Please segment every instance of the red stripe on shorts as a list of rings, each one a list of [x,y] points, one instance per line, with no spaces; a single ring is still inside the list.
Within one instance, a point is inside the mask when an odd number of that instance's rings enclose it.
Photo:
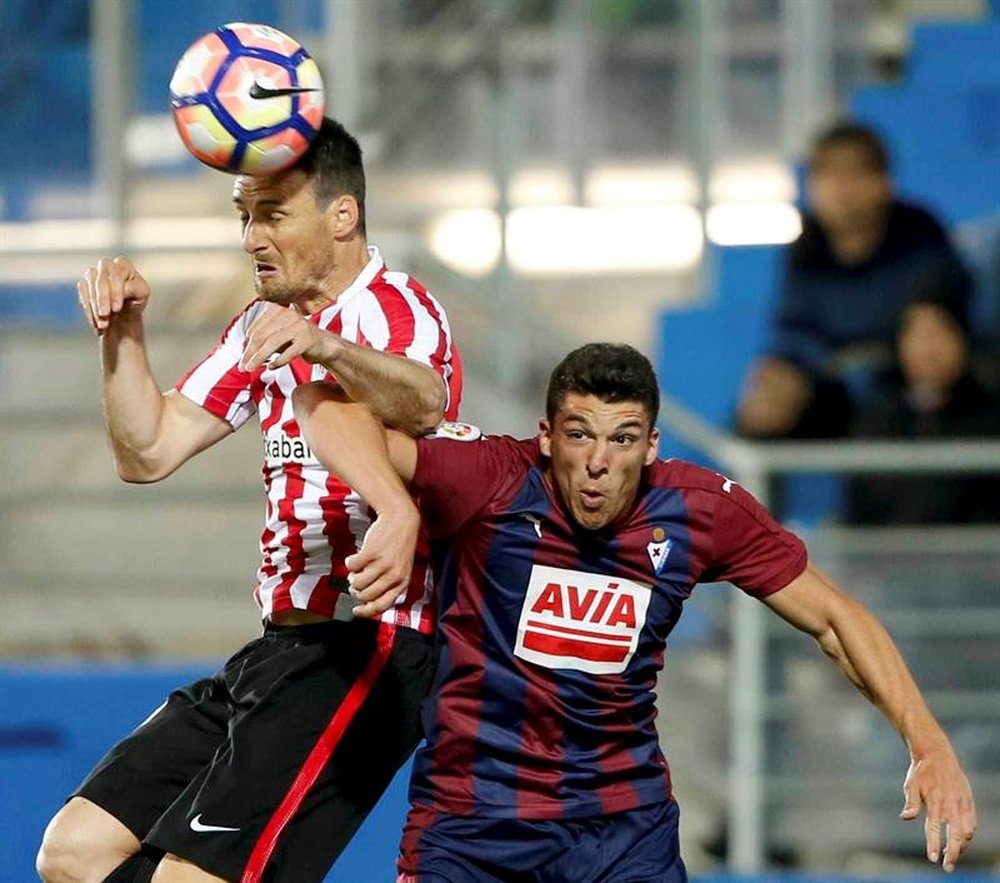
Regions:
[[[380,622],[376,642],[376,649],[361,675],[350,688],[304,763],[284,798],[266,825],[251,854],[240,883],[260,883],[264,871],[277,845],[278,840],[330,759],[347,729],[371,692],[389,657],[395,642],[395,628]]]

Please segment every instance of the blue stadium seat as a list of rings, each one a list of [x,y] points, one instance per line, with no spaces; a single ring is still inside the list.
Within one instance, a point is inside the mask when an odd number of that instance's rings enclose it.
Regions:
[[[966,153],[991,153],[1000,148],[1000,82],[993,84],[957,88],[934,86],[883,86],[858,89],[851,95],[850,108],[852,116],[875,125],[886,140],[894,156],[906,155],[909,151],[932,156],[952,151]]]
[[[1000,84],[1000,21],[970,23],[929,23],[916,25],[912,32],[911,50],[907,67],[907,81],[914,86],[930,86],[961,87]]]

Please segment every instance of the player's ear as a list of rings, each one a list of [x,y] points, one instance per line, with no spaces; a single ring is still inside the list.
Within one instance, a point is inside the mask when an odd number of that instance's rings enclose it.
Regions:
[[[659,431],[655,426],[650,430],[648,447],[644,461],[644,465],[649,466],[654,462],[658,455]]]
[[[547,457],[551,457],[551,425],[547,419],[543,418],[539,422],[539,442],[541,454]]]
[[[332,199],[325,212],[327,218],[332,227],[332,234],[338,238],[346,238],[352,235],[358,227],[360,212],[357,200],[352,195],[344,194]]]

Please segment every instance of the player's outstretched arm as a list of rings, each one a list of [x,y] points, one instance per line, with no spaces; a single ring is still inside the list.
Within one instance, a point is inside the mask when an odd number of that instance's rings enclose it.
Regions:
[[[780,591],[764,599],[768,606],[791,624],[816,638],[823,650],[871,702],[877,706],[905,740],[912,758],[904,784],[905,803],[900,817],[914,820],[924,808],[927,858],[934,863],[942,858],[944,869],[951,872],[976,831],[977,817],[971,788],[946,735],[930,711],[892,639],[875,617],[862,605],[839,589],[833,581],[811,564],[804,573]],[[942,837],[946,842],[942,857]]]
[[[293,308],[268,303],[249,329],[241,370],[252,371],[265,362],[273,369],[285,365],[299,355],[311,363],[322,364],[333,374],[350,399],[367,404],[373,413],[388,426],[418,436],[433,429],[442,419],[446,403],[445,382],[431,367],[415,360],[351,343],[307,320]]]
[[[351,573],[351,592],[361,603],[353,610],[356,616],[372,617],[389,608],[408,585],[420,526],[419,512],[404,484],[412,479],[416,464],[416,443],[411,437],[393,430],[386,430],[367,404],[352,401],[333,384],[312,383],[298,386],[293,393],[294,413],[309,446],[326,469],[358,492],[379,514],[367,532],[361,550],[345,562]]]
[[[189,458],[231,432],[228,424],[175,393],[163,395],[155,381],[148,361],[142,315],[150,294],[149,285],[126,257],[103,259],[86,271],[77,285],[78,297],[85,316],[94,331],[101,339],[102,367],[102,396],[107,430],[120,478],[132,482],[156,481],[168,475]]]

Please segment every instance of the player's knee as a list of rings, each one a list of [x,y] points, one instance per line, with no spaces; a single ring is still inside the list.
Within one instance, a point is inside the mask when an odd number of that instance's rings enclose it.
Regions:
[[[122,829],[123,835],[115,840],[109,835],[118,831],[107,832],[99,825],[101,810],[94,813],[90,805],[80,804],[75,797],[50,822],[45,831],[36,860],[36,870],[44,883],[99,883],[133,851],[132,836],[115,820],[111,819],[111,824]],[[138,840],[133,845],[138,848]]]
[[[86,846],[79,832],[68,826],[61,824],[58,815],[50,824],[46,830],[36,858],[36,870],[44,883],[81,883],[88,880],[88,867]]]

